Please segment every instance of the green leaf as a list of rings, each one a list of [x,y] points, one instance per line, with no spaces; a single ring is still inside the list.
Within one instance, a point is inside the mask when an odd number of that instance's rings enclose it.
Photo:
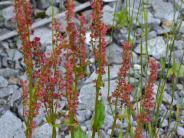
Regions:
[[[97,111],[95,117],[96,115],[96,117],[93,123],[93,127],[97,129],[97,131],[103,126],[105,119],[105,107],[103,101],[104,100],[99,100],[101,101],[98,101],[97,107]]]
[[[76,127],[76,124],[72,123],[69,119],[65,119],[64,122],[65,125],[70,126]]]
[[[178,77],[184,77],[184,65],[179,64],[175,63],[174,63],[172,67],[168,70],[168,74],[167,77],[169,77],[175,74],[177,78]]]
[[[167,60],[163,57],[163,59],[162,57],[160,62],[163,70],[164,68],[165,70],[166,61]]]
[[[133,23],[133,22],[132,18],[129,18],[129,14],[126,8],[122,9],[119,13],[115,14],[115,20],[117,24],[117,26],[122,27],[128,26],[128,25]]]
[[[56,124],[52,125],[53,127],[58,128],[60,127],[60,124]]]
[[[123,133],[121,128],[118,138],[122,138],[123,137]]]
[[[87,136],[83,131],[80,126],[78,126],[75,131],[74,134],[75,138],[87,138]]]

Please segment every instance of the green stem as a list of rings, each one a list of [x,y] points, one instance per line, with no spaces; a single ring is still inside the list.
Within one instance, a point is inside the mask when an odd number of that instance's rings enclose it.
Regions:
[[[56,127],[52,126],[52,138],[56,138]]]
[[[100,88],[96,86],[96,93],[95,106],[95,113],[94,122],[95,120],[96,122],[97,115],[98,114],[96,114],[98,109],[97,108],[99,103],[98,99],[100,92]],[[96,131],[97,131],[94,125],[93,126],[92,138],[96,137],[95,136]],[[99,76],[101,75],[100,73]],[[93,123],[96,124],[95,122]]]
[[[114,121],[113,122],[112,129],[110,137],[111,138],[113,137],[115,128],[116,126],[116,121],[118,117],[118,114],[116,112],[117,112],[117,108],[118,98],[116,96],[115,107],[115,111]]]

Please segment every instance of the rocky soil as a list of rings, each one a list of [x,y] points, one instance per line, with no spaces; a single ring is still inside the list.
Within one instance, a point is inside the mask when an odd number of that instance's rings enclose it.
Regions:
[[[23,55],[20,51],[21,43],[19,37],[14,37],[0,42],[0,138],[25,138],[24,132],[25,126],[23,119],[22,113],[21,94],[22,90],[19,84],[19,80],[26,78],[24,71]],[[148,43],[148,54],[158,60],[159,64],[165,54],[169,45],[168,38],[172,30],[171,26],[173,19],[178,20],[183,20],[184,14],[184,4],[181,6],[182,0],[148,0],[150,1],[143,4],[148,10],[148,22],[149,26]],[[170,128],[168,124],[168,115],[161,126],[160,134],[162,138],[168,130],[173,128],[176,121],[175,117],[176,115],[176,105],[180,105],[181,111],[179,123],[180,125],[176,128],[175,137],[184,137],[184,78],[181,77],[177,83],[173,101],[172,100],[171,82],[168,81],[165,87],[164,99],[160,109],[160,119],[164,113],[168,110],[171,103],[173,116]],[[94,112],[95,92],[95,85],[92,81],[96,79],[97,75],[94,71],[94,63],[88,69],[88,71],[91,75],[85,80],[81,86],[79,100],[80,101],[77,116],[83,130],[90,136],[92,132],[91,125],[92,116]],[[135,69],[130,71],[130,81],[134,86],[138,86],[141,73],[140,58],[141,36],[142,34],[141,25],[145,25],[143,16],[136,17],[138,10],[140,0],[130,0],[129,4],[133,18],[134,28],[131,32],[131,38],[135,41],[132,54],[133,55],[132,68]],[[116,86],[117,75],[122,61],[122,54],[121,43],[127,40],[127,34],[128,30],[125,26],[124,28],[118,29],[113,33],[113,40],[111,41],[110,36],[107,36],[108,44],[106,48],[107,52],[106,58],[111,66],[111,85],[110,90],[112,93]],[[0,36],[16,29],[15,22],[13,18],[15,14],[13,9],[12,0],[9,0],[10,4],[6,5],[0,5]],[[43,18],[51,16],[51,4],[50,0],[31,0],[34,8],[34,12],[33,14],[35,22]],[[184,66],[184,60],[182,59],[184,50],[184,21],[182,21],[181,26],[177,33],[172,56],[172,60],[175,58],[177,63],[182,63]],[[51,128],[46,122],[44,118],[44,110],[40,109],[40,115],[36,118],[37,122],[37,127],[34,131],[33,138],[50,138],[52,133]],[[47,52],[51,51],[51,26],[49,23],[34,30],[34,35],[41,38],[41,42]],[[109,25],[113,25],[113,14],[115,5],[113,0],[104,0],[106,2],[103,8],[103,21]],[[106,113],[105,124],[101,130],[102,138],[108,138],[110,134],[113,121],[113,117],[106,103]],[[54,8],[55,14],[59,13],[65,10],[64,0],[54,0]],[[67,127],[62,125],[58,130],[59,134],[58,138],[69,138]],[[102,98],[105,98],[107,94],[107,73],[102,77],[105,81],[105,86],[102,90]],[[90,24],[90,17],[91,9],[87,8],[83,12]],[[127,121],[119,121],[118,124],[124,131],[127,126]],[[115,12],[121,11],[119,10],[126,5],[123,1],[119,0],[119,3]],[[90,31],[86,35],[87,38],[86,42],[86,46],[90,46]],[[143,38],[143,54],[146,54],[145,40]],[[154,91],[156,95],[159,82],[156,83]],[[166,68],[169,68],[172,64],[169,60]],[[67,25],[62,18],[60,21],[65,25]],[[146,79],[143,73],[144,84],[146,83]],[[76,5],[80,5],[80,1],[76,1]],[[62,101],[64,106],[66,106],[66,101]],[[132,120],[134,126],[136,126],[135,120]],[[4,0],[0,0],[0,3],[6,1]],[[76,17],[76,23],[78,23],[78,19]],[[146,60],[142,62],[145,64]]]

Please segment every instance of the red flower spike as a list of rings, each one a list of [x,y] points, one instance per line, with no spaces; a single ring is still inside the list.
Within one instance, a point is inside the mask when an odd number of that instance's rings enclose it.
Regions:
[[[143,127],[142,127],[143,125],[152,121],[151,114],[153,110],[155,105],[154,101],[153,92],[153,87],[156,82],[157,78],[157,75],[158,65],[155,59],[152,58],[149,60],[150,72],[151,73],[149,77],[148,83],[145,89],[145,94],[143,98],[143,102],[142,100],[141,105],[143,109],[143,110],[137,118],[138,125],[136,129],[136,133],[135,135],[139,138],[140,134],[140,132],[142,136],[142,131]]]
[[[106,25],[102,22],[102,11],[103,1],[101,0],[94,0],[91,5],[92,9],[93,7],[92,19],[92,23],[93,23],[90,27],[91,31],[91,35],[90,35],[92,40],[91,43],[94,47],[95,45],[96,40],[98,43],[97,47],[94,50],[95,57],[98,65],[98,70],[96,71],[100,74],[104,74],[105,72],[104,68],[106,64],[105,53],[106,55],[106,44],[105,37],[107,29]]]
[[[118,76],[119,76],[118,80],[118,84],[116,89],[113,93],[112,96],[119,99],[120,100],[124,102],[126,106],[127,106],[133,110],[133,106],[130,100],[130,94],[133,90],[133,86],[127,83],[126,81],[126,77],[131,65],[131,48],[132,48],[131,44],[127,42],[128,43],[124,43],[122,47],[123,47],[123,63],[119,71]]]

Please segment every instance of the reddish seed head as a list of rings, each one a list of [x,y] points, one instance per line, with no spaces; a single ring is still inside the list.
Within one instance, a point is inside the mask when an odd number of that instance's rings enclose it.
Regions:
[[[132,104],[130,100],[130,94],[133,90],[133,86],[127,83],[129,82],[126,82],[126,77],[131,65],[131,47],[130,43],[124,43],[122,47],[123,49],[123,63],[120,69],[118,74],[119,78],[118,81],[118,85],[115,91],[112,96],[113,96],[124,102],[126,106],[130,107],[133,111],[133,107]]]

